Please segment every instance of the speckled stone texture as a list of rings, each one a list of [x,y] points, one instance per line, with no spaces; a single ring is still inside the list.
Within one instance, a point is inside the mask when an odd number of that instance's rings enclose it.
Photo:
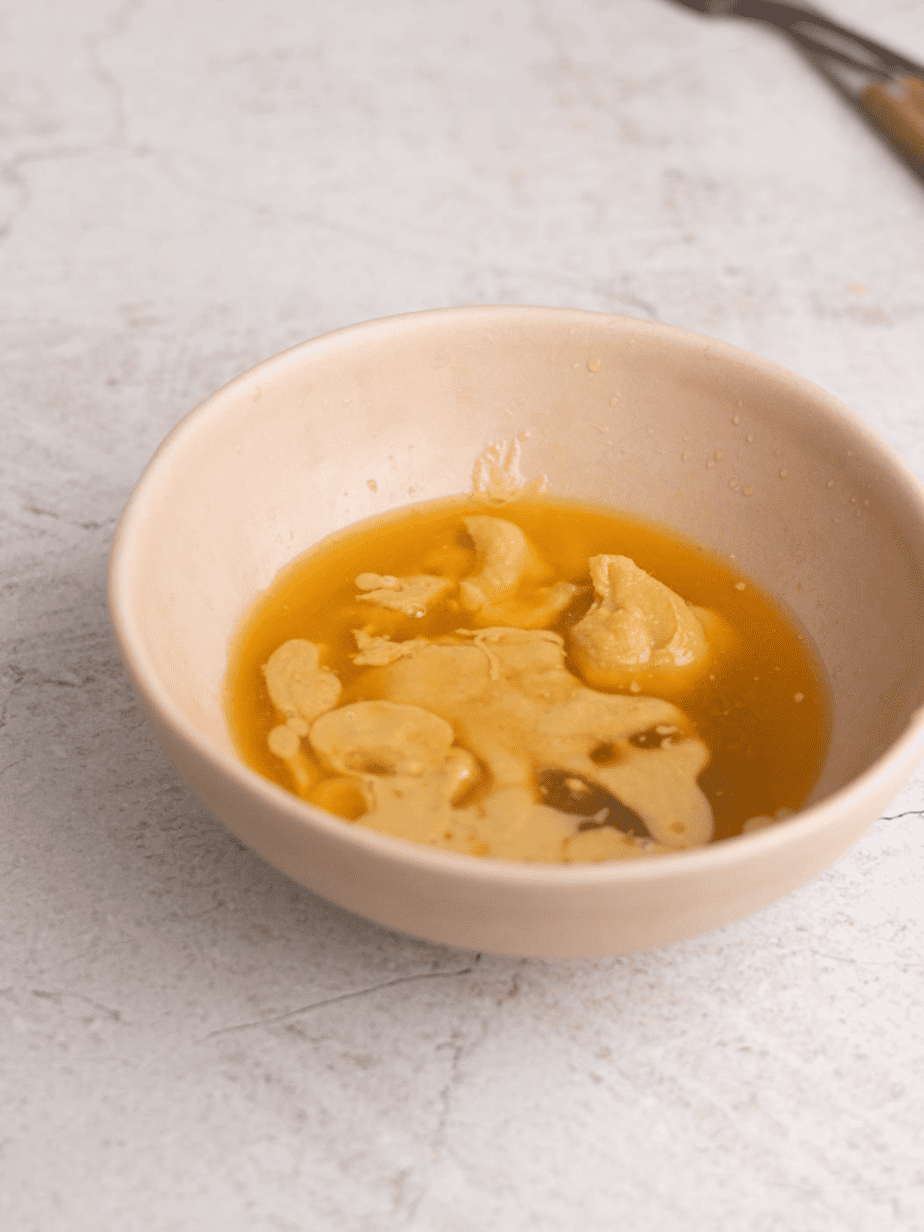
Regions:
[[[450,952],[390,934],[327,905],[265,867],[204,813],[153,742],[121,673],[103,604],[107,550],[119,511],[155,445],[205,395],[260,359],[336,326],[398,312],[461,303],[535,303],[624,312],[716,335],[784,363],[843,397],[924,476],[924,188],[778,35],[750,22],[702,18],[665,0],[264,0],[31,1],[0,16],[2,357],[2,697],[0,701],[0,1226],[13,1232],[485,1232],[875,1232],[924,1228],[924,770],[852,853],[811,885],[745,922],[685,945],[635,958],[550,964]],[[832,12],[924,61],[921,0],[843,0]]]

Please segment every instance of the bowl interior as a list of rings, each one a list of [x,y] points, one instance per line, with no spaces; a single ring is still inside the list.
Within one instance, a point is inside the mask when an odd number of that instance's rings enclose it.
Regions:
[[[232,382],[185,420],[160,449],[125,512],[116,547],[122,636],[139,677],[161,707],[204,737],[218,754],[234,755],[220,702],[229,643],[248,605],[285,563],[331,531],[396,506],[471,490],[475,462],[489,443],[518,441],[523,477],[547,476],[554,494],[613,506],[668,525],[735,563],[796,614],[820,653],[832,691],[833,727],[829,756],[813,800],[846,785],[887,751],[924,699],[922,550],[924,526],[920,495],[882,445],[829,395],[792,374],[723,344],[661,326],[599,314],[523,308],[444,310],[357,326],[293,349]]]

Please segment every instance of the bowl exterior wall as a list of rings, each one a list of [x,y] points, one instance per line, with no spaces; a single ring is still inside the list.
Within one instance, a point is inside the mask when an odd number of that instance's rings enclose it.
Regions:
[[[358,834],[318,813],[313,826],[299,805],[277,790],[250,792],[229,780],[223,766],[183,741],[157,711],[145,705],[153,729],[175,766],[208,810],[251,850],[299,884],[339,906],[387,928],[462,950],[535,958],[577,958],[634,953],[688,940],[747,916],[807,882],[833,862],[867,830],[910,773],[916,757],[896,766],[893,775],[859,805],[822,825],[787,822],[776,833],[723,844],[723,860],[710,863],[685,855],[652,861],[649,876],[628,880],[582,875],[583,870],[569,869],[551,883],[544,868],[529,870],[491,861],[493,877],[484,878],[485,863],[460,859],[436,866],[417,859],[413,846],[403,861],[392,844],[366,832]],[[756,850],[769,837],[769,851]]]

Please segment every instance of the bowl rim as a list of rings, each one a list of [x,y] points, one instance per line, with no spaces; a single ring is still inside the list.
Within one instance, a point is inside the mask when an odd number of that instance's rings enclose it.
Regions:
[[[705,873],[745,863],[790,844],[797,833],[807,839],[835,825],[842,816],[885,791],[903,767],[909,772],[924,755],[924,706],[915,711],[909,724],[880,757],[846,785],[783,821],[756,832],[653,858],[564,864],[530,863],[447,851],[381,833],[316,808],[248,766],[239,756],[219,750],[186,716],[159,681],[129,614],[129,567],[135,523],[142,514],[147,491],[167,459],[219,412],[225,401],[269,371],[278,372],[301,360],[307,352],[325,352],[369,335],[416,327],[439,318],[449,326],[479,318],[559,318],[563,323],[606,322],[630,332],[636,330],[700,350],[705,346],[719,357],[738,361],[807,395],[825,418],[851,429],[872,450],[924,525],[924,491],[896,452],[853,411],[826,390],[773,361],[708,335],[638,318],[589,310],[535,306],[476,305],[427,309],[347,325],[293,345],[233,378],[184,415],[162,441],[144,468],[125,505],[115,529],[109,557],[107,593],[110,619],[121,656],[136,689],[154,714],[216,772],[232,781],[242,795],[306,828],[318,829],[332,840],[402,864],[409,870],[501,885],[593,888],[656,883],[672,879],[684,869]]]

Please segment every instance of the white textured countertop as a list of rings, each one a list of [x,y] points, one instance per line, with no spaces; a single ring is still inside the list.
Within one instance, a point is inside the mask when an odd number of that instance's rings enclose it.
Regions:
[[[157,442],[204,395],[261,359],[335,326],[411,310],[463,303],[535,303],[624,312],[716,335],[792,367],[850,403],[924,477],[924,187],[777,35],[750,22],[701,18],[664,0],[224,0],[36,1],[7,8],[0,21],[2,367],[2,656],[0,671],[0,1226],[12,1232],[315,1232],[614,1232],[812,1232],[924,1228],[924,768],[853,852],[812,884],[745,922],[687,944],[635,958],[551,964],[454,953],[396,936],[332,908],[268,869],[205,814],[155,744],[124,681],[104,610],[105,557],[119,510]],[[921,0],[832,0],[829,11],[924,61]]]

